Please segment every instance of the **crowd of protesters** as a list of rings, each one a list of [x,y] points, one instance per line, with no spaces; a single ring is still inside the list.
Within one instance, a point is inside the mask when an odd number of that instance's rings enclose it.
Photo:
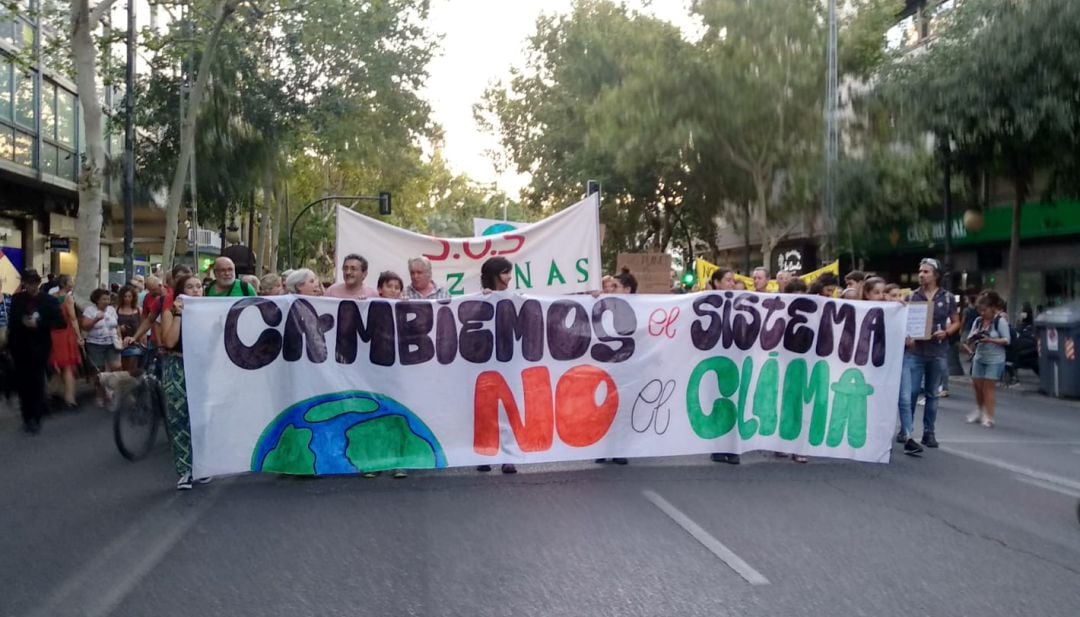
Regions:
[[[314,271],[303,268],[260,276],[237,274],[234,262],[222,256],[213,263],[213,277],[202,279],[187,266],[178,265],[165,275],[135,276],[125,286],[95,290],[80,313],[75,306],[73,278],[65,275],[45,283],[35,270],[24,271],[18,292],[0,302],[0,349],[6,346],[12,359],[13,384],[18,391],[25,430],[36,435],[47,409],[46,376],[51,373],[58,383],[60,405],[76,409],[75,388],[80,365],[89,364],[90,373],[140,370],[148,353],[160,358],[160,376],[166,399],[166,416],[180,490],[192,487],[190,427],[183,362],[182,336],[183,296],[237,297],[291,294],[349,299],[447,299],[450,293],[434,281],[429,260],[418,257],[406,261],[409,283],[393,271],[382,272],[370,286],[367,259],[351,253],[340,263],[341,281],[326,287]],[[962,331],[963,347],[971,353],[976,407],[966,419],[989,428],[994,426],[995,386],[1005,366],[1005,349],[1010,343],[1010,328],[1001,296],[988,290],[972,301],[962,322],[955,297],[940,286],[941,265],[930,257],[919,262],[918,287],[910,292],[875,275],[854,270],[842,279],[827,273],[808,283],[788,270],[776,274],[779,293],[806,294],[856,301],[929,302],[932,309],[932,335],[926,340],[906,340],[898,403],[899,441],[910,455],[938,446],[935,429],[938,401],[947,372],[948,340]],[[752,289],[742,284],[731,269],[719,268],[707,282],[707,290],[740,290],[766,294],[771,279],[766,267],[752,270]],[[509,289],[513,264],[501,256],[483,263],[481,275],[484,294]],[[637,294],[637,279],[625,268],[616,275],[602,277],[602,294]],[[740,454],[719,452],[710,455],[713,461],[739,465]],[[921,440],[914,439],[914,420],[918,406],[923,405]],[[109,392],[98,384],[98,405],[109,406]],[[596,459],[597,463],[627,464],[627,458]],[[503,464],[502,473],[516,473],[514,464]],[[807,456],[792,455],[794,462],[807,463]],[[393,470],[393,477],[406,477],[405,470]],[[490,471],[492,467],[483,464],[478,471]],[[364,477],[376,477],[376,472],[363,472]]]
[[[936,421],[939,397],[947,395],[948,357],[950,341],[958,338],[971,359],[971,376],[977,406],[967,416],[967,421],[989,428],[994,427],[995,387],[1005,369],[1007,348],[1012,342],[1004,299],[996,292],[989,289],[971,299],[968,318],[962,321],[956,297],[941,287],[942,266],[936,259],[928,258],[920,262],[917,276],[918,286],[909,292],[881,277],[855,270],[845,276],[842,285],[836,276],[824,274],[809,285],[789,272],[778,272],[776,279],[781,293],[810,294],[856,301],[928,302],[931,308],[930,337],[924,340],[906,339],[898,404],[900,430],[896,437],[906,454],[922,454],[924,447],[937,448]],[[721,268],[714,272],[708,282],[708,288],[714,290],[735,290],[743,288],[732,270]],[[762,267],[753,271],[754,292],[764,292],[768,284],[768,271]],[[715,453],[711,456],[715,462],[740,463],[739,454]],[[914,422],[919,406],[923,409],[921,438],[916,442]],[[806,462],[806,457],[794,456],[796,462]]]

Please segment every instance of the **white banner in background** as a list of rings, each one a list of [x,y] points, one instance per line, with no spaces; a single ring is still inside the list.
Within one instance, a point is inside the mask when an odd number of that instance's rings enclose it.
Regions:
[[[516,230],[529,225],[529,223],[517,222],[494,219],[473,217],[473,233],[475,237],[486,236]]]
[[[504,292],[442,301],[362,301],[291,297],[185,299],[184,352],[196,477],[252,471],[324,475],[396,468],[430,468],[510,462],[519,463],[763,450],[887,463],[895,425],[907,309],[898,303],[851,302],[807,296],[714,292],[687,295],[532,297]]]
[[[494,235],[471,238],[445,239],[422,235],[381,222],[340,206],[337,210],[337,232],[336,257],[338,267],[346,254],[358,253],[369,261],[368,284],[373,286],[380,273],[387,270],[396,272],[409,284],[407,260],[414,257],[426,257],[432,264],[433,280],[453,296],[481,292],[480,269],[484,261],[493,256],[505,256],[514,266],[510,289],[535,294],[567,294],[601,289],[600,237],[598,217],[599,199],[594,195],[547,218],[522,228]]]

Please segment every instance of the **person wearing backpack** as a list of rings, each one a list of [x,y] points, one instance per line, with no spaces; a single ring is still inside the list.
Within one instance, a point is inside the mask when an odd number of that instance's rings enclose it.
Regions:
[[[1004,311],[1005,303],[997,292],[989,290],[982,293],[976,301],[976,305],[979,315],[974,321],[967,339],[968,345],[974,349],[972,368],[972,380],[977,406],[966,417],[968,423],[978,423],[987,428],[992,428],[994,424],[996,385],[1004,372],[1006,361],[1006,352],[1011,340],[1011,328]]]
[[[204,291],[205,295],[210,297],[241,296],[253,296],[257,295],[255,291],[251,286],[238,278],[236,274],[236,268],[232,260],[227,257],[218,257],[215,261],[213,266],[215,277],[215,281],[209,284]]]

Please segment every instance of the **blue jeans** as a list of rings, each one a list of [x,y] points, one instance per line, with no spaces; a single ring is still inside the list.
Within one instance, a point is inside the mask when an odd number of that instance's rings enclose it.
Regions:
[[[908,420],[909,430],[913,422],[918,396],[921,392],[925,398],[923,421],[924,434],[934,432],[937,412],[938,396],[938,390],[948,369],[946,358],[925,356],[905,355],[905,362],[910,368],[910,412],[911,416]]]
[[[913,428],[912,388],[911,369],[912,365],[910,353],[904,352],[901,374],[898,406],[901,428],[900,432],[906,436],[911,436]]]

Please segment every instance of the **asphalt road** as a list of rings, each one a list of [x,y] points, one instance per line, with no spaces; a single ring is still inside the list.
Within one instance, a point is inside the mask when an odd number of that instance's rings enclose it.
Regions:
[[[972,397],[958,379],[943,406],[937,432],[943,448],[913,459],[897,452],[888,466],[824,460],[802,465],[756,453],[747,455],[740,467],[711,463],[701,457],[635,460],[625,467],[579,463],[522,467],[517,476],[481,475],[467,469],[414,473],[406,480],[346,478],[304,480],[241,475],[178,494],[164,440],[147,461],[131,465],[115,452],[108,413],[93,409],[48,418],[41,436],[22,435],[9,411],[0,417],[0,615],[87,616],[347,615],[351,616],[704,615],[796,615],[1075,616],[1080,614],[1080,404],[1013,392],[1002,392],[997,429],[989,430],[962,423]]]

